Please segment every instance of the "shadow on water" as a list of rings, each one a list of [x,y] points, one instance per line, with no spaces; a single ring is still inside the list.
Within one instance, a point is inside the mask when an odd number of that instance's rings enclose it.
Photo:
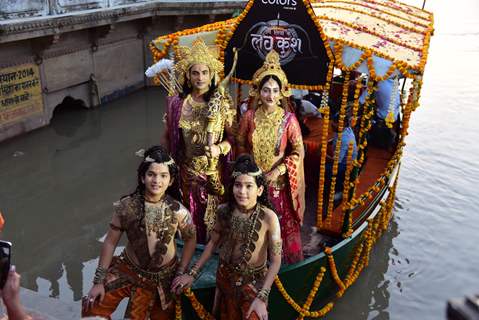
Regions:
[[[162,92],[155,88],[136,93],[125,98],[92,110],[77,108],[60,109],[49,126],[6,142],[0,145],[0,208],[7,222],[2,237],[13,242],[12,259],[22,276],[22,286],[47,295],[69,301],[80,299],[85,285],[90,285],[91,279],[83,279],[85,263],[97,258],[100,252],[101,244],[98,240],[105,234],[112,211],[112,203],[135,189],[135,174],[139,159],[135,155],[136,150],[159,143],[163,127],[162,118],[165,100]]]

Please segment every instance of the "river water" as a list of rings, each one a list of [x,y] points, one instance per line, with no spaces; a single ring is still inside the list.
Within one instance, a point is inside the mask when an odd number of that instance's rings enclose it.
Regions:
[[[445,0],[429,0],[425,7],[435,13],[435,34],[432,39],[421,99],[421,106],[413,115],[401,169],[393,218],[389,230],[377,243],[368,267],[326,318],[333,319],[445,319],[446,299],[479,292],[479,235],[477,231],[479,199],[476,195],[476,185],[479,180],[479,147],[477,143],[479,116],[476,105],[479,97],[479,2],[475,0],[458,0],[453,3]],[[151,87],[94,110],[71,110],[57,114],[49,126],[0,144],[0,207],[7,221],[2,237],[13,242],[13,260],[22,275],[22,286],[64,301],[77,301],[88,291],[101,247],[101,240],[107,229],[112,203],[135,188],[135,172],[138,161],[134,151],[159,142],[163,125],[161,121],[164,108],[164,97],[159,89]],[[421,5],[422,1],[409,0],[412,4]]]

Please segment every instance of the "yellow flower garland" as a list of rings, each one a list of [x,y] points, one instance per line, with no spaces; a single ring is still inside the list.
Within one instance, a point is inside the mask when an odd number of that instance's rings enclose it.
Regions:
[[[320,162],[320,168],[325,168],[326,162],[327,145],[328,141],[329,123],[329,115],[330,111],[329,107],[325,107],[322,111],[323,120],[322,127],[321,155]],[[325,170],[320,170],[320,174],[318,187],[317,204],[317,220],[316,225],[318,229],[323,228],[323,197],[325,181]]]
[[[189,299],[192,306],[198,316],[201,320],[214,320],[214,318],[197,299],[193,292],[189,287],[188,289],[184,290],[184,292],[185,296]]]
[[[181,299],[179,296],[175,303],[175,320],[182,320],[182,314]]]
[[[348,96],[349,92],[349,88],[350,72],[346,72],[344,76],[343,88],[342,95],[341,105],[338,124],[338,130],[336,144],[334,154],[334,159],[332,171],[332,176],[328,201],[328,207],[327,211],[325,224],[325,228],[330,228],[331,226],[332,214],[334,210],[334,198],[336,182],[338,170],[339,162],[340,151],[342,142],[342,137],[344,125],[344,121],[346,114]]]
[[[368,225],[361,238],[361,241],[355,250],[353,258],[344,281],[341,280],[338,274],[333,253],[331,248],[327,247],[324,251],[327,257],[330,270],[333,277],[339,288],[336,295],[339,299],[344,293],[357,279],[359,275],[368,263],[372,247],[387,226],[392,213],[392,205],[394,201],[395,190],[397,185],[397,179],[390,189],[390,193],[380,212],[375,218],[368,221]],[[310,311],[309,309],[323,280],[326,269],[322,266],[315,278],[315,280],[306,300],[302,307],[289,295],[278,276],[276,276],[274,282],[280,293],[285,300],[299,315],[298,319],[304,319],[305,317],[318,318],[323,316],[333,309],[334,303],[332,302],[327,303],[324,307],[316,311]],[[191,289],[188,289],[183,292],[189,299],[193,308],[200,319],[214,320],[213,316],[205,310],[204,306],[198,301]],[[175,316],[177,320],[181,319],[181,306],[178,301],[175,307]]]

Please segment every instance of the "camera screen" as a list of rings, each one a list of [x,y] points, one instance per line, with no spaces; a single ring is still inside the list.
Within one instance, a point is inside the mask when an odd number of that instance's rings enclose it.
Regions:
[[[2,247],[4,246],[0,247],[0,288],[3,288],[4,285],[10,268],[10,248],[8,247]]]

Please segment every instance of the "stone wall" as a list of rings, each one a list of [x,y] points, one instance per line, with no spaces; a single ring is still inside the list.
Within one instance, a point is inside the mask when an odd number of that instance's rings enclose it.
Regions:
[[[45,16],[49,16],[83,11],[86,10],[112,8],[117,6],[130,5],[139,3],[154,2],[159,2],[154,0],[2,0],[0,3],[0,19],[12,19]]]

